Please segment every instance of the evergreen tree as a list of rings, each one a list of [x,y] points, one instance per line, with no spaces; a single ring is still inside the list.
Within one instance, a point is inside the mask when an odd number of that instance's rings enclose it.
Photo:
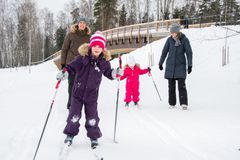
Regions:
[[[149,18],[149,22],[153,22],[154,20],[154,14],[152,12],[152,14]]]
[[[147,23],[148,21],[148,14],[149,13],[145,12],[143,17],[142,18],[142,23]]]
[[[217,22],[220,21],[221,11],[221,7],[220,0],[216,0],[212,2],[211,2],[210,6],[209,15],[212,15],[214,20]]]
[[[54,51],[54,26],[53,22],[54,22],[53,16],[53,12],[52,14],[48,9],[44,9],[42,13],[43,15],[44,20],[43,18],[44,37],[44,58],[46,58],[50,56],[50,55],[54,53],[55,49]]]
[[[212,0],[203,0],[199,7],[199,11],[198,15],[200,18],[200,22],[198,23],[205,23],[209,22],[209,20],[207,16],[211,15],[210,14],[210,1]]]
[[[110,29],[115,27],[117,23],[117,18],[118,14],[117,9],[117,0],[96,0],[96,1],[94,5],[94,15],[95,19],[94,28],[96,30],[105,30]]]
[[[55,49],[56,51],[61,50],[64,40],[66,33],[66,28],[62,28],[62,26],[61,26],[56,30],[55,35],[55,43],[56,41],[55,45]]]
[[[50,43],[51,43],[49,36],[47,36],[45,37],[44,48],[44,58],[46,58],[50,56],[50,45],[51,47]]]
[[[71,10],[72,22],[74,24],[78,22],[78,17],[79,19],[80,13],[79,8],[75,8],[72,12]]]
[[[182,14],[182,10],[181,9],[176,7],[173,12],[173,15],[172,15],[174,19],[179,18],[180,18],[185,15]]]
[[[163,17],[164,15],[164,20],[166,20],[170,19],[169,15],[170,17],[170,12],[171,11],[167,10],[165,11]]]
[[[102,15],[101,8],[102,10],[102,6],[101,2],[102,4],[101,0],[97,0],[94,5],[94,13],[95,21],[93,25],[93,30],[101,30],[102,26],[102,22],[103,23],[101,19],[102,19]]]
[[[127,14],[125,6],[125,4],[123,4],[120,12],[119,22],[119,26],[125,26],[127,23]]]
[[[224,21],[228,24],[235,24],[238,19],[239,21],[240,16],[239,18],[240,12],[240,8],[237,2],[235,1],[237,0],[224,0],[223,2],[222,11],[223,9]]]

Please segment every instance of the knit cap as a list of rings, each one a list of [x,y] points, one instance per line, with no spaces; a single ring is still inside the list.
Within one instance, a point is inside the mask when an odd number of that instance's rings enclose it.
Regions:
[[[86,23],[87,25],[87,21],[86,17],[82,16],[81,15],[78,19],[78,23],[81,22],[81,21]]]
[[[180,32],[181,26],[177,23],[173,23],[170,28],[170,32],[172,33],[176,33]]]
[[[103,35],[102,32],[98,31],[96,31],[90,38],[90,48],[92,48],[94,46],[98,46],[102,48],[104,50],[106,43],[106,39]]]

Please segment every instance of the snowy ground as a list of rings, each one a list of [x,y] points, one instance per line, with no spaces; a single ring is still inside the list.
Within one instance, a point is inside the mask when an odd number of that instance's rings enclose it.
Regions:
[[[151,78],[146,75],[140,77],[140,110],[132,105],[129,110],[124,109],[125,80],[120,82],[120,99],[118,116],[117,137],[118,144],[113,143],[114,120],[116,104],[117,82],[103,78],[100,91],[99,103],[100,125],[103,135],[100,141],[100,149],[105,160],[130,160],[134,159],[143,160],[221,160],[240,160],[240,154],[240,111],[240,102],[239,98],[240,84],[240,53],[239,46],[240,34],[233,31],[227,31],[229,37],[227,41],[230,52],[230,64],[224,67],[221,66],[222,47],[225,43],[226,29],[218,27],[208,27],[210,28],[182,30],[190,40],[194,52],[193,71],[186,80],[189,98],[189,110],[182,111],[179,105],[174,109],[168,109],[167,98],[167,80],[163,79],[164,72],[159,72],[157,64],[166,38],[155,42],[151,44],[155,59],[155,64],[152,68],[152,73],[163,100],[160,103]],[[1,160],[31,160],[34,154],[55,90],[57,67],[50,61],[31,68],[31,74],[28,73],[28,68],[19,68],[18,70],[0,69],[0,124],[1,128],[0,139],[0,154]],[[59,160],[59,153],[65,137],[62,132],[67,115],[66,105],[67,99],[67,82],[63,81],[60,85],[47,127],[36,160]],[[80,134],[75,138],[67,160],[81,159],[86,160],[95,160],[89,148],[84,125],[80,129]],[[143,69],[148,66],[148,57],[149,45],[131,53],[141,65]],[[231,28],[240,32],[240,26],[232,26]],[[117,67],[117,61],[112,61],[112,66]],[[84,124],[84,116],[80,123]],[[122,61],[125,65],[125,55]]]

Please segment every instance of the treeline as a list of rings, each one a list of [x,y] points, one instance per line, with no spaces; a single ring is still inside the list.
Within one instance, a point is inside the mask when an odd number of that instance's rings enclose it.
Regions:
[[[84,16],[88,18],[90,27],[92,31],[99,30],[105,30],[117,27],[139,23],[144,23],[148,21],[163,20],[174,18],[178,18],[201,19],[203,23],[209,21],[203,18],[210,17],[211,21],[220,21],[229,22],[226,24],[231,24],[240,20],[240,7],[236,0],[187,0],[182,4],[178,2],[183,0],[72,0],[65,4],[64,10],[60,11],[55,15],[46,8],[39,10],[35,0],[0,0],[0,68],[25,66],[37,62],[41,62],[57,51],[60,50],[66,34],[69,30],[69,25],[76,23],[79,16]],[[218,15],[224,15],[221,17]]]

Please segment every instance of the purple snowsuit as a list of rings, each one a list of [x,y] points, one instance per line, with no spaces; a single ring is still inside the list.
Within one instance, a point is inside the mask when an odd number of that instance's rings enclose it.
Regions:
[[[73,87],[71,101],[71,105],[68,116],[67,120],[67,124],[64,130],[64,134],[75,136],[78,134],[80,125],[79,121],[81,117],[81,112],[84,104],[85,114],[86,120],[85,127],[87,131],[87,136],[92,139],[97,139],[102,136],[101,132],[98,126],[99,120],[97,108],[98,93],[100,84],[102,79],[102,74],[111,80],[115,79],[111,76],[112,71],[109,60],[110,60],[110,56],[108,52],[101,53],[99,57],[95,60],[92,56],[91,50],[89,50],[89,45],[83,44],[79,50],[80,56],[77,57],[71,62],[66,66],[67,71],[71,74],[75,73],[76,74]]]

